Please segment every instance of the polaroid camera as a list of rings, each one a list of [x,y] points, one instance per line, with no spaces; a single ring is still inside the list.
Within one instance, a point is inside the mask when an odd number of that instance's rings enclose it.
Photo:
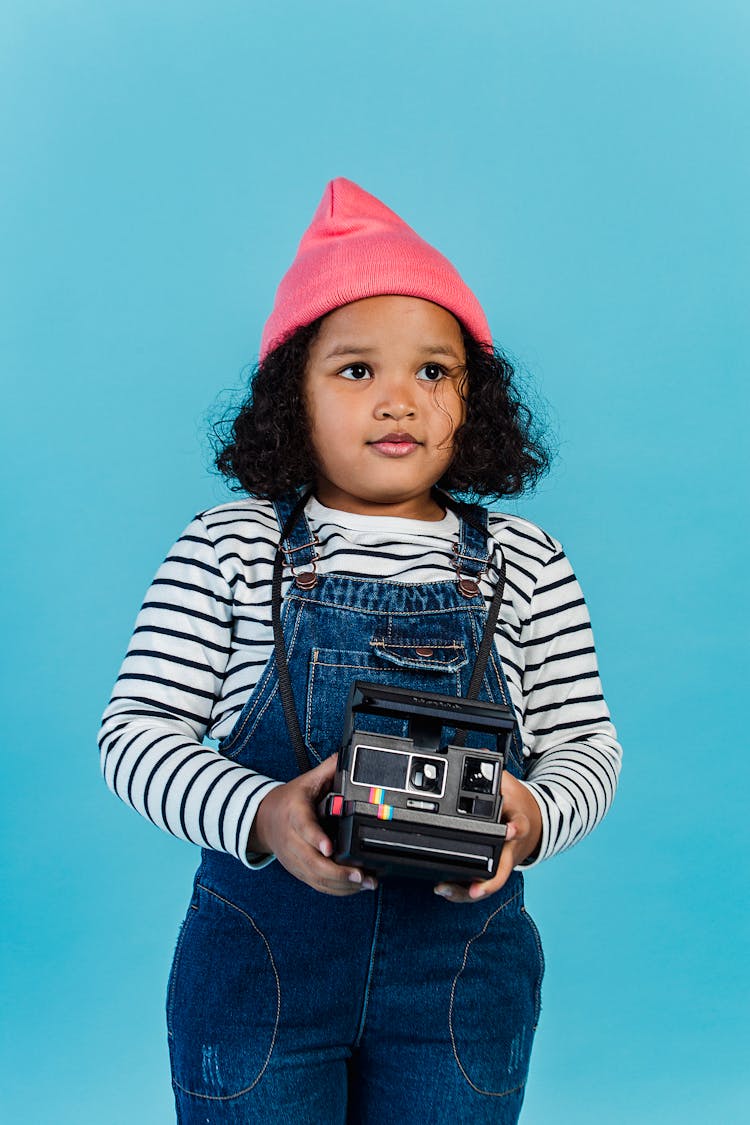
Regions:
[[[333,840],[335,861],[358,866],[379,875],[399,875],[460,882],[491,879],[495,873],[507,828],[500,821],[502,802],[500,783],[509,740],[515,724],[511,708],[494,703],[421,692],[356,680],[349,694],[345,731],[333,787],[321,808],[323,823]],[[368,715],[407,720],[408,737],[396,737],[368,730]],[[468,749],[462,745],[468,729],[487,735],[488,748]],[[451,743],[444,738],[444,728],[455,733]]]

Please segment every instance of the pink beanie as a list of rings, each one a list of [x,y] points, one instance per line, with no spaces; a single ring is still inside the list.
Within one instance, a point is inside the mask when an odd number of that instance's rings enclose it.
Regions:
[[[329,181],[311,224],[302,238],[293,263],[280,282],[272,312],[263,330],[260,353],[261,360],[302,326],[346,304],[364,298],[382,295],[403,295],[426,299],[448,309],[479,342],[491,344],[491,332],[480,304],[450,262],[381,202],[345,177]]]

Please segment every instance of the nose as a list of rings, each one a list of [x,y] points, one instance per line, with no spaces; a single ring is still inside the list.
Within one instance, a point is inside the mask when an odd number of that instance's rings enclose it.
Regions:
[[[415,392],[416,388],[413,375],[403,375],[396,374],[382,377],[379,383],[380,393],[377,398],[374,408],[375,417],[380,420],[389,419],[396,421],[406,418],[414,417],[416,410]]]

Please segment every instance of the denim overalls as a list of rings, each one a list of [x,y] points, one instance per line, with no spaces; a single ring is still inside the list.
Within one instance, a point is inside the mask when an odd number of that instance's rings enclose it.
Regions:
[[[205,849],[195,880],[193,896],[178,940],[168,987],[168,1033],[179,1123],[266,1123],[276,1125],[430,1125],[516,1122],[520,1110],[539,1007],[543,961],[538,932],[523,907],[523,878],[516,870],[501,890],[483,902],[451,903],[435,895],[430,881],[386,878],[375,891],[340,898],[319,893],[293,877],[276,861],[255,872],[225,853]],[[338,750],[348,689],[354,679],[378,680],[445,694],[465,695],[487,615],[483,595],[461,593],[458,580],[416,584],[322,573],[310,589],[293,584],[284,599],[282,621],[295,704],[312,766]],[[284,782],[299,775],[279,698],[276,662],[272,656],[232,730],[218,748],[224,756]],[[488,537],[462,520],[457,553],[457,576],[476,580],[489,563]],[[316,541],[303,514],[284,546],[294,573],[307,576],[314,567]],[[510,694],[494,644],[479,697],[510,704]],[[506,768],[519,778],[523,773],[521,742],[516,730]],[[279,526],[283,528],[296,497],[275,503]],[[382,720],[388,733],[407,733],[395,720]],[[474,517],[487,529],[487,511],[474,507]],[[466,745],[482,746],[482,736],[469,732]]]

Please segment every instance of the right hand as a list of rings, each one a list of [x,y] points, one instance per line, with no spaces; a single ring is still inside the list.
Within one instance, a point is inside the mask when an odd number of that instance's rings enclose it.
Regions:
[[[330,788],[336,771],[337,754],[333,754],[317,767],[271,790],[259,805],[249,842],[249,849],[261,853],[274,853],[284,869],[319,892],[340,896],[349,895],[376,888],[376,881],[356,867],[339,865],[332,860],[333,846],[317,819],[317,805]]]

